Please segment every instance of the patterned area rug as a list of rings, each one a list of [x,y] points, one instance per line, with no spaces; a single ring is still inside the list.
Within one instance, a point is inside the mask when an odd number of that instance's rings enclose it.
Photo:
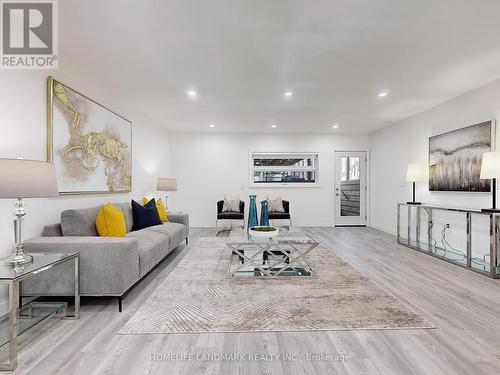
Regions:
[[[296,331],[361,329],[390,329],[433,328],[425,320],[404,306],[400,302],[357,272],[354,268],[321,245],[305,256],[316,271],[313,277],[253,278],[230,278],[226,276],[231,250],[225,246],[226,238],[202,238],[193,246],[170,274],[120,330],[119,334],[133,334],[229,332]]]

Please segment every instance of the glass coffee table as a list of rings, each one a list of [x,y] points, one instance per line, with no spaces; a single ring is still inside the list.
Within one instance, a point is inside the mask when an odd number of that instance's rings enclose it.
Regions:
[[[283,228],[279,228],[279,234],[271,239],[265,238],[255,238],[248,235],[246,229],[239,227],[232,229],[226,244],[231,249],[230,262],[227,274],[230,277],[270,277],[293,276],[301,277],[313,275],[313,268],[305,256],[308,253],[318,246],[319,243],[308,236],[304,231],[297,227]]]

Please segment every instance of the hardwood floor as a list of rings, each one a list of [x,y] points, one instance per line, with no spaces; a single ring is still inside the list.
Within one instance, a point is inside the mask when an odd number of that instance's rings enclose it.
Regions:
[[[437,329],[415,330],[377,330],[300,333],[282,333],[141,335],[131,336],[115,334],[119,329],[176,265],[190,247],[182,246],[173,253],[125,298],[123,314],[118,312],[116,300],[98,299],[83,300],[80,321],[61,321],[56,319],[21,337],[21,346],[17,374],[207,374],[393,374],[459,375],[500,374],[500,280],[490,279],[396,244],[393,236],[368,228],[305,228],[308,233],[348,262],[365,276],[393,295],[435,325]],[[195,358],[202,355],[215,355],[225,353],[247,355],[244,361],[227,360],[209,361]],[[216,235],[213,229],[193,229],[189,244],[194,244],[199,237]],[[194,358],[172,360],[169,356],[191,354]],[[260,355],[278,354],[288,357],[286,361]],[[331,356],[311,360],[303,359],[309,354]],[[337,358],[336,354],[346,355],[345,359]],[[249,354],[255,355],[250,361]]]

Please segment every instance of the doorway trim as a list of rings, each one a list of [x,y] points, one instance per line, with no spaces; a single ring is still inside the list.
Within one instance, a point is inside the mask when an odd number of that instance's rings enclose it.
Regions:
[[[371,227],[370,215],[371,209],[370,211],[371,201],[370,197],[371,187],[371,156],[369,148],[361,148],[347,149],[341,148],[343,149],[334,149],[332,155],[332,166],[333,180],[331,184],[332,203],[333,223],[333,227],[336,227],[336,212],[335,189],[336,168],[335,161],[335,152],[365,152],[366,157],[365,168],[366,201],[365,204],[366,216],[365,227]],[[349,227],[349,225],[339,225],[339,227]]]

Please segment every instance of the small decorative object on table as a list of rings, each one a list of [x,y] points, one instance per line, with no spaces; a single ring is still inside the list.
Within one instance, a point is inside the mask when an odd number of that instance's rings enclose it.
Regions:
[[[263,226],[269,226],[269,217],[268,202],[265,200],[261,202],[261,212],[260,225]]]
[[[272,238],[278,235],[280,233],[279,232],[278,228],[271,226],[256,226],[254,227],[250,227],[249,232],[249,233],[251,237],[260,238]]]
[[[249,211],[248,224],[248,228],[258,226],[257,208],[256,205],[256,195],[249,195],[250,200]]]

